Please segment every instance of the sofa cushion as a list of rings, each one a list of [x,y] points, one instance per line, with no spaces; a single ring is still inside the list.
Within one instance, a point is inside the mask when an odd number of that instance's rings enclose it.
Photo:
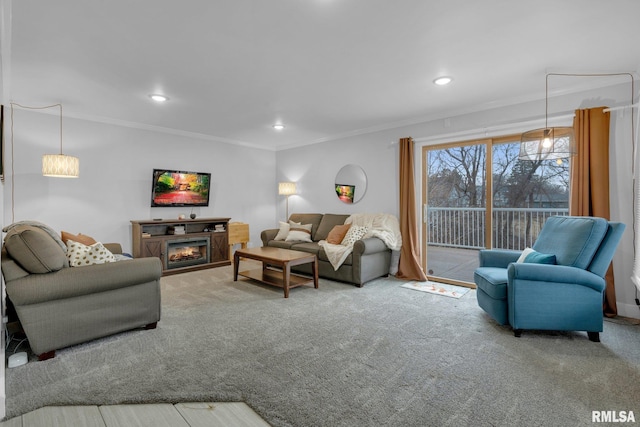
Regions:
[[[367,227],[355,225],[352,225],[349,229],[341,243],[342,245],[347,246],[354,246],[355,242],[363,238],[366,234],[368,230]]]
[[[68,248],[67,253],[71,267],[79,267],[112,262],[116,262],[116,258],[111,252],[106,249],[102,243],[98,242],[91,245],[86,245],[72,240],[68,240],[67,243]]]
[[[544,254],[536,251],[531,248],[526,248],[516,262],[519,263],[526,263],[549,264],[556,264],[556,256],[552,254]]]
[[[67,265],[67,259],[64,251],[57,241],[52,238],[47,232],[38,227],[26,225],[12,228],[5,237],[5,247],[7,252],[22,268],[30,273],[41,274],[57,271],[61,269]]]
[[[500,300],[506,299],[507,295],[507,288],[508,276],[507,269],[503,268],[489,267],[480,267],[475,270],[474,275],[474,281],[479,288],[492,298]]]
[[[286,249],[291,249],[293,248],[291,247],[301,242],[289,241],[272,240],[268,242],[267,246],[272,247],[274,247]]]
[[[66,244],[70,240],[81,243],[85,245],[91,245],[97,243],[95,239],[89,236],[80,233],[76,235],[62,230],[61,235],[62,241]]]
[[[296,224],[290,221],[290,228],[285,241],[290,242],[294,241],[311,242],[311,234],[312,224]]]
[[[317,230],[313,236],[313,241],[327,240],[328,235],[335,226],[344,224],[349,215],[339,214],[324,214],[317,229]],[[336,243],[339,244],[340,242]]]
[[[289,233],[290,227],[289,223],[280,221],[279,224],[280,226],[278,231],[275,237],[274,236],[274,240],[279,241],[284,241]]]
[[[290,216],[289,220],[301,224],[312,224],[311,235],[312,240],[316,240],[314,236],[323,217],[323,214],[311,213],[295,213]]]
[[[338,245],[340,244],[346,235],[352,224],[344,224],[342,225],[338,225],[334,226],[332,230],[331,230],[326,238],[327,243]]]
[[[300,251],[310,253],[317,255],[320,251],[321,248],[317,242],[310,242],[302,243],[298,242],[290,247],[291,250]]]

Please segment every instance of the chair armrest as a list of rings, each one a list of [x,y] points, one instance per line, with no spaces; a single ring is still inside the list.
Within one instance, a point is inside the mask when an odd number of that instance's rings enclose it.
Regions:
[[[42,274],[31,274],[26,277],[7,282],[6,290],[14,305],[20,306],[108,291],[149,282],[160,279],[162,272],[162,265],[159,258],[141,258],[122,261],[81,267],[68,267],[52,273]]]
[[[516,262],[522,253],[521,251],[502,249],[483,249],[479,251],[479,267],[487,267],[506,268],[511,263]]]
[[[268,230],[263,230],[261,233],[261,238],[263,245],[263,246],[267,246],[267,243],[275,238],[279,230],[280,229],[266,229]]]
[[[363,255],[387,251],[391,251],[382,240],[376,237],[371,237],[369,238],[361,239],[355,242],[353,247],[353,251],[354,255]]]
[[[574,284],[578,286],[584,286],[589,287],[598,292],[602,292],[606,286],[606,282],[602,277],[583,269],[567,266],[543,264],[523,263],[519,264],[513,263],[508,266],[508,276],[510,285],[516,281],[527,281]]]

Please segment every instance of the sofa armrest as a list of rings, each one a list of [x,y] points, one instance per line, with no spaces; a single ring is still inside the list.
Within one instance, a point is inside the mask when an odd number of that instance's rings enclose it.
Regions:
[[[119,243],[104,243],[103,246],[113,254],[121,254],[123,253],[121,244]]]
[[[152,257],[134,259],[82,267],[72,267],[64,268],[56,272],[44,274],[34,274],[6,283],[7,293],[16,306],[27,305],[108,291],[149,282],[161,279],[162,265],[159,258]]]
[[[263,230],[261,233],[261,238],[263,245],[263,246],[267,246],[268,242],[274,239],[278,233],[279,229],[266,229],[268,230]]]
[[[371,237],[356,241],[353,247],[353,255],[364,255],[368,254],[381,252],[390,250],[382,240],[376,237]]]
[[[479,267],[487,267],[506,268],[511,263],[516,262],[522,253],[521,251],[502,249],[483,249],[479,251]]]

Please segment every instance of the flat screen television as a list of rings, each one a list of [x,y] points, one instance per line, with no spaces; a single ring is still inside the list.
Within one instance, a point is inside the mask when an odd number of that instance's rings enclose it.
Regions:
[[[205,206],[209,206],[210,182],[211,174],[209,173],[172,170],[154,169],[153,176],[151,207],[184,207]]]

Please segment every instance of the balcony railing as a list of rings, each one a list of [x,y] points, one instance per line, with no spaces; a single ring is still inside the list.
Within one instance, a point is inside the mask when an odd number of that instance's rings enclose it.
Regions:
[[[429,245],[460,248],[481,249],[485,247],[485,208],[453,208],[431,207],[425,206],[424,216]],[[548,217],[558,215],[568,215],[568,208],[494,208],[492,216],[492,240],[494,248],[513,249],[520,250],[533,245],[544,223]]]

